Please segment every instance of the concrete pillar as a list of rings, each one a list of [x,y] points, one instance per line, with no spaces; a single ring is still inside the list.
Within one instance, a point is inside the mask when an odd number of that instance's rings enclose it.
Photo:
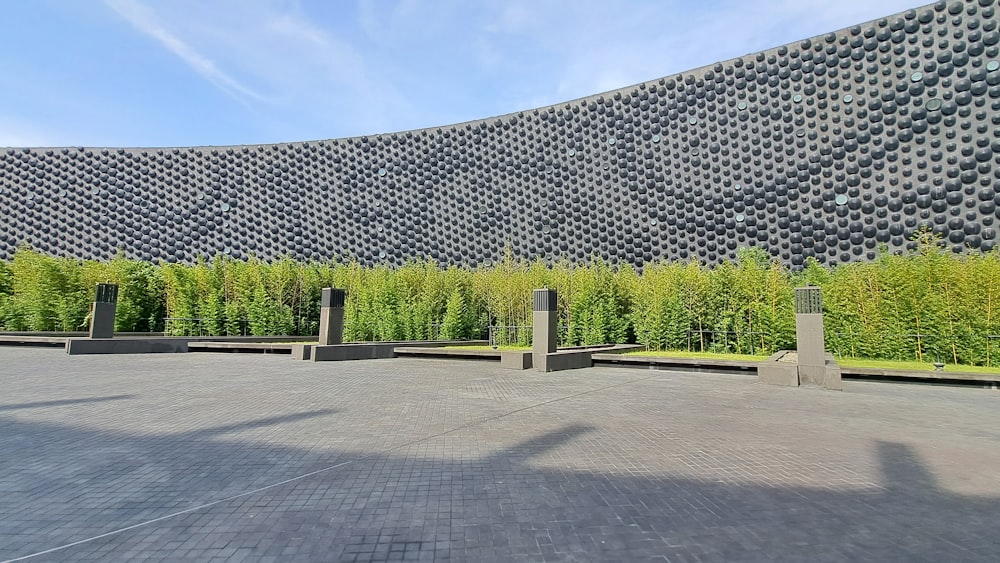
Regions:
[[[341,344],[343,340],[344,306],[346,301],[346,293],[345,289],[323,288],[322,291],[320,323],[318,345],[326,345]]]
[[[116,307],[118,295],[118,284],[97,284],[95,299],[91,306],[90,317],[90,327],[89,334],[90,338],[113,338],[114,332]]]
[[[544,354],[555,352],[557,347],[557,315],[556,311],[557,299],[557,291],[549,289],[535,289],[533,295],[533,348],[534,366],[544,365]]]
[[[802,287],[795,290],[796,329],[799,380],[801,384],[811,384],[833,389],[841,389],[841,379],[839,367],[830,357],[829,363],[825,349],[821,287]]]
[[[814,366],[825,366],[825,351],[821,287],[801,287],[795,289],[796,334],[799,365]]]

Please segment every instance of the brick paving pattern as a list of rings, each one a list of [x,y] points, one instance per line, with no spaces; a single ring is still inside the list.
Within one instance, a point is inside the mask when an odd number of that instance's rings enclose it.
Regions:
[[[290,561],[997,561],[1000,551],[1000,392],[983,389],[848,381],[843,392],[763,386],[750,377],[605,368],[549,373],[504,371],[492,363],[405,359],[328,363],[293,362],[287,356],[216,354],[69,357],[57,350],[0,347],[0,560],[57,561],[119,560]]]

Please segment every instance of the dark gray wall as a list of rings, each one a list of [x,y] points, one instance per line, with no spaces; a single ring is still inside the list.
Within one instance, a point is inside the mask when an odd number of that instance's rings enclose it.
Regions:
[[[793,267],[810,255],[829,263],[873,258],[880,247],[898,251],[919,227],[933,228],[956,248],[994,249],[1000,197],[1000,40],[995,0],[971,0],[936,4],[830,34],[612,92],[549,107],[440,128],[347,139],[254,146],[153,149],[12,149],[0,152],[0,257],[9,257],[22,241],[50,254],[106,259],[122,248],[129,257],[186,262],[201,254],[227,253],[239,257],[356,258],[362,262],[399,264],[411,258],[432,258],[447,264],[478,264],[498,260],[508,246],[515,255],[581,261],[594,257],[636,264],[663,258],[719,262],[745,246],[760,246]]]

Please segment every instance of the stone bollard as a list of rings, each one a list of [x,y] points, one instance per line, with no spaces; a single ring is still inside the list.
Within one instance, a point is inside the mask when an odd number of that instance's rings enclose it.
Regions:
[[[95,299],[91,307],[89,337],[93,339],[98,338],[113,338],[114,332],[116,307],[118,295],[118,284],[97,284]]]
[[[827,354],[825,349],[821,287],[810,287],[795,288],[796,331],[799,383],[816,385],[830,389],[842,389],[839,366]]]
[[[322,288],[321,310],[318,345],[328,345],[341,344],[343,340],[344,307],[346,302],[346,293],[345,289],[329,288]]]
[[[557,291],[549,289],[535,289],[533,295],[533,343],[532,348],[533,364],[536,368],[545,365],[545,355],[557,351],[557,315],[556,311],[557,301]]]
[[[821,367],[825,365],[825,351],[821,287],[801,287],[795,289],[796,336],[799,365]]]

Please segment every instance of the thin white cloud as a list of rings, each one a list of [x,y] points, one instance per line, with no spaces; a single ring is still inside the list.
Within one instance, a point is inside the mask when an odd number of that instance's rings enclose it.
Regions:
[[[486,44],[478,49],[486,53],[504,52],[504,44],[513,40],[532,45],[536,51],[549,57],[551,72],[525,91],[514,109],[526,109],[542,103],[551,104],[666,76],[803,39],[904,10],[911,6],[911,0],[882,0],[876,4],[861,1],[829,2],[822,0],[721,1],[696,5],[678,0],[634,4],[611,10],[605,2],[509,0],[498,4],[491,22],[483,27]]]
[[[268,103],[268,99],[240,82],[222,70],[210,59],[206,57],[162,26],[158,21],[156,13],[149,7],[135,0],[105,0],[106,4],[141,32],[160,42],[164,47],[175,54],[199,74],[225,93],[244,104],[248,99]]]
[[[340,13],[333,10],[333,19],[321,9],[308,14],[295,0],[218,0],[211,2],[177,0],[164,4],[145,4],[140,0],[104,0],[107,4],[144,34],[153,38],[221,90],[244,103],[255,114],[252,122],[272,139],[281,140],[363,134],[397,129],[401,116],[412,115],[413,108],[407,99],[399,93],[382,61],[371,61],[370,45],[360,45],[350,26],[336,19]],[[305,136],[295,131],[308,127],[317,130],[325,123],[330,134]]]
[[[120,40],[124,48],[134,39],[159,47],[191,69],[196,87],[206,83],[242,105],[197,99],[197,90],[183,90],[187,101],[213,107],[212,128],[163,115],[163,107],[184,109],[183,102],[147,109],[150,115],[174,120],[183,143],[268,142],[361,135],[443,125],[557,103],[650,80],[787,43],[906,9],[912,0],[844,0],[835,4],[824,0],[720,0],[696,3],[685,0],[625,0],[612,6],[604,0],[508,0],[501,2],[469,2],[465,0],[362,0],[334,5],[293,0],[170,0],[103,0],[125,34]],[[11,144],[41,144],[47,138],[23,127],[0,133]],[[77,129],[91,134],[101,123],[80,123]],[[114,122],[114,112],[109,109],[104,121]],[[143,98],[130,101],[139,112]],[[188,141],[184,131],[198,132]],[[47,124],[45,116],[34,121]]]

